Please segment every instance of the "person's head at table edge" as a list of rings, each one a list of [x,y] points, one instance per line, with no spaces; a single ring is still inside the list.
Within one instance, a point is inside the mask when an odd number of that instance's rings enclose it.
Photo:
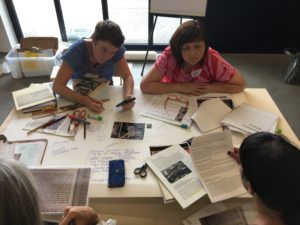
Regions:
[[[172,36],[170,40],[170,45],[177,64],[182,68],[185,64],[189,64],[193,66],[198,63],[202,63],[205,56],[208,50],[209,45],[208,44],[206,32],[203,24],[198,20],[190,20],[181,24],[176,30]]]
[[[260,202],[269,209],[280,217],[283,223],[288,225],[292,225],[300,224],[300,150],[283,136],[264,132],[259,132],[249,136],[241,143],[240,150],[241,174],[243,183],[245,187],[254,197],[257,201],[255,202]]]
[[[116,52],[118,52],[119,49],[124,42],[125,38],[118,24],[110,20],[103,20],[105,21],[101,21],[96,24],[94,32],[91,37],[92,41],[92,46],[93,56],[96,62],[100,63],[100,64],[104,63],[113,57]]]

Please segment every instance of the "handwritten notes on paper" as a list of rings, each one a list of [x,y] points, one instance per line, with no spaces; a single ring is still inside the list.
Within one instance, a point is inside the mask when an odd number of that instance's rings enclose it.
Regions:
[[[92,170],[91,181],[103,183],[107,182],[108,176],[108,164],[109,160],[118,159],[124,159],[125,161],[126,179],[134,179],[134,173],[132,172],[134,168],[143,164],[143,159],[150,155],[149,147],[147,145],[139,144],[133,145],[129,147],[123,147],[126,145],[118,144],[111,144],[100,150],[90,150],[87,160],[87,165],[92,166]]]
[[[61,155],[67,152],[74,151],[78,149],[78,147],[77,147],[75,142],[71,143],[70,142],[69,140],[63,140],[61,141],[57,141],[53,143],[52,148],[52,155],[57,156],[57,155]]]

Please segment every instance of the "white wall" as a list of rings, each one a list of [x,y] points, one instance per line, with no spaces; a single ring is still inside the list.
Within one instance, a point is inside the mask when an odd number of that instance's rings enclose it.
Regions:
[[[18,43],[16,36],[14,32],[13,27],[10,20],[5,4],[3,0],[0,0],[0,52],[7,52],[12,48]]]

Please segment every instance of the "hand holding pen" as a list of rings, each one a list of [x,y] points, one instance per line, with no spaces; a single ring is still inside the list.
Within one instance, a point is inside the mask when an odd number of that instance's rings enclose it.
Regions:
[[[92,98],[88,96],[85,96],[84,102],[83,104],[87,106],[89,109],[95,113],[100,113],[104,110],[103,103],[102,101]]]
[[[125,109],[126,110],[132,108],[134,106],[136,98],[132,96],[127,96],[129,97],[125,97],[125,99],[121,102],[116,105],[116,107],[118,107],[122,106],[124,110]]]

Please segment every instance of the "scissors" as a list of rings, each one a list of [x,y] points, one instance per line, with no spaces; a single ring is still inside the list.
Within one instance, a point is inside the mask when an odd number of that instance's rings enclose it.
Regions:
[[[148,165],[145,163],[142,167],[138,167],[134,169],[134,174],[139,175],[137,174],[141,175],[139,176],[143,178],[147,176],[147,171],[146,170]]]
[[[82,110],[78,109],[74,111],[72,117],[70,117],[71,119],[69,129],[70,131],[74,131],[74,129],[81,123],[78,121],[82,121],[86,119],[87,112],[86,110]]]

